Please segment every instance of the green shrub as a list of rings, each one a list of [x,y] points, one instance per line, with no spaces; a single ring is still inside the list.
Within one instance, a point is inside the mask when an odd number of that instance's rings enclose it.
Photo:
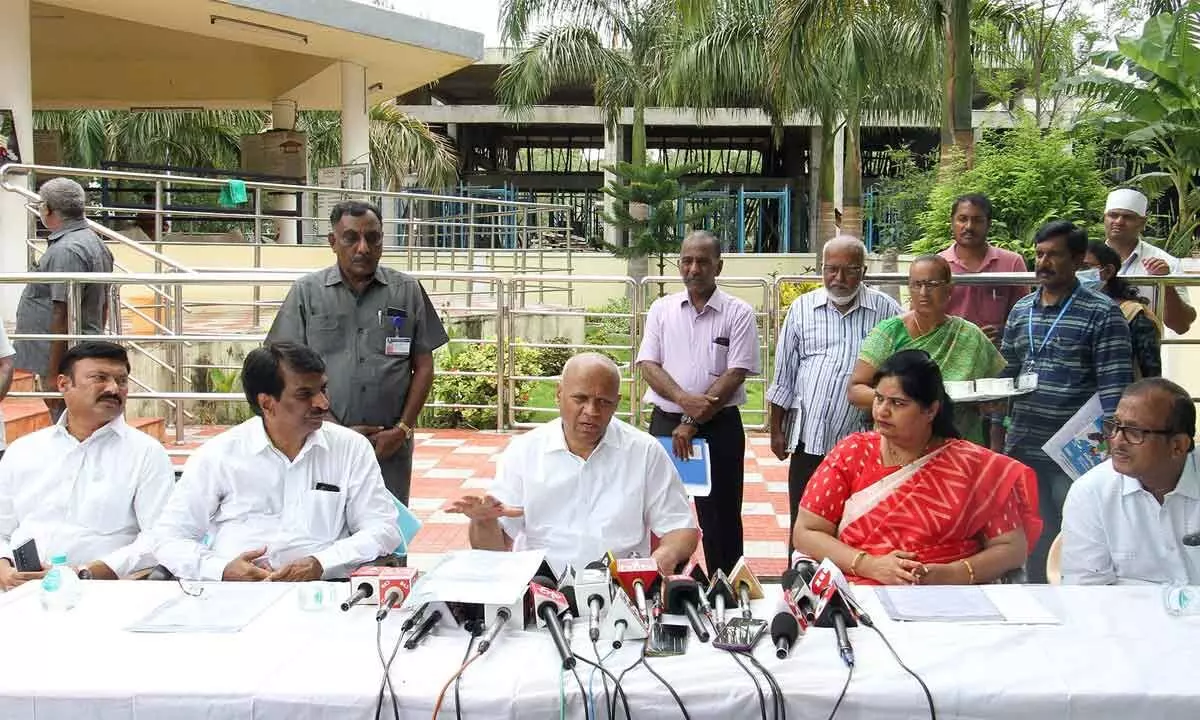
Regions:
[[[1015,251],[1032,260],[1033,252],[1032,237],[1042,224],[1053,219],[1071,220],[1088,230],[1090,236],[1099,238],[1096,227],[1101,219],[1107,189],[1103,174],[1098,168],[1098,147],[1092,134],[1080,131],[1041,130],[1030,121],[1025,121],[1010,130],[988,132],[977,147],[975,165],[966,171],[960,154],[956,169],[944,173],[930,192],[927,209],[917,216],[924,235],[909,247],[913,254],[936,253],[952,243],[950,213],[954,198],[966,193],[982,193],[988,196],[993,206],[993,220],[988,238],[993,244]]]
[[[484,408],[428,408],[423,412],[421,424],[430,427],[492,429],[496,427],[496,404],[498,393],[496,378],[496,347],[494,342],[487,344],[467,344],[449,345],[439,349],[435,355],[435,364],[438,369],[431,392],[431,400],[441,403],[467,404],[489,406]],[[508,362],[516,364],[508,369],[510,374],[535,376],[544,375],[539,349],[517,347]],[[522,405],[528,402],[530,381],[516,381],[515,386],[515,397],[509,398],[509,403]],[[457,376],[444,374],[448,371],[466,371],[488,373],[480,376]]]
[[[561,374],[563,367],[573,354],[572,348],[564,347],[555,347],[553,348],[534,348],[538,357],[537,363],[541,368],[541,374],[547,376],[556,376]],[[551,344],[564,345],[570,344],[570,339],[565,337],[556,337],[546,341]]]

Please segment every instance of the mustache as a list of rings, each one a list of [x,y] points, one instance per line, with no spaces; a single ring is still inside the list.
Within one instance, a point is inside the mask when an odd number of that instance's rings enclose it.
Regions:
[[[112,400],[120,404],[122,401],[119,395],[106,393],[102,395],[97,398],[97,402],[108,400]]]

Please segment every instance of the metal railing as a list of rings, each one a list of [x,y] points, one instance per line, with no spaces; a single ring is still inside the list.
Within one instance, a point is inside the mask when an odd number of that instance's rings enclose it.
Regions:
[[[621,410],[621,416],[642,424],[649,409],[640,397],[645,386],[633,362],[640,342],[646,309],[657,296],[659,283],[678,282],[675,278],[649,277],[639,282],[625,276],[503,276],[484,274],[417,273],[413,276],[423,283],[438,280],[456,280],[487,285],[486,297],[495,305],[494,333],[481,333],[481,337],[451,339],[451,346],[489,346],[495,350],[495,366],[476,371],[454,367],[451,351],[437,353],[436,377],[486,377],[496,388],[494,400],[484,403],[457,402],[432,396],[425,409],[436,411],[481,409],[495,412],[497,431],[533,425],[523,414],[556,413],[555,407],[526,404],[519,395],[523,383],[557,383],[559,375],[531,375],[518,372],[517,354],[531,349],[562,348],[571,353],[585,349],[614,353],[623,367],[623,394],[628,405]],[[175,308],[167,333],[139,334],[117,329],[106,336],[115,342],[164,345],[171,360],[158,362],[170,377],[171,390],[157,390],[139,383],[141,389],[130,394],[130,399],[167,402],[176,439],[181,441],[190,418],[185,409],[189,401],[244,402],[239,393],[196,391],[184,372],[188,369],[235,366],[186,362],[184,348],[195,343],[243,343],[256,346],[265,339],[262,333],[189,332],[184,318],[185,290],[198,286],[287,285],[301,273],[240,273],[84,274],[20,273],[0,274],[0,283],[61,282],[67,286],[69,333],[11,336],[15,340],[35,339],[76,341],[90,336],[82,334],[79,309],[82,283],[106,283],[115,287],[152,284],[166,288]],[[787,282],[818,282],[816,275],[772,278],[722,278],[726,290],[750,289],[761,301],[755,308],[760,328],[761,375],[752,380],[758,385],[769,385],[777,332],[787,310],[778,299]],[[520,297],[535,291],[533,285],[541,282],[613,285],[631,298],[630,311],[621,312],[521,306]],[[521,338],[517,325],[525,318],[577,318],[586,324],[607,318],[627,322],[628,333],[617,333],[620,341],[597,345],[584,342],[552,343]],[[965,275],[958,280],[967,285],[1031,285],[1036,281],[1031,274]],[[1139,285],[1156,287],[1159,299],[1167,287],[1200,287],[1200,275],[1136,279]],[[760,422],[746,422],[747,430],[764,429],[766,405],[764,401],[746,409],[747,416],[761,415]],[[872,284],[903,284],[907,277],[897,274],[870,276]],[[459,303],[441,309],[446,317],[467,313],[478,315],[478,310]],[[1200,339],[1171,337],[1162,339],[1163,347],[1200,345]],[[12,392],[12,397],[56,397],[53,392]]]
[[[491,260],[497,255],[511,261],[511,272],[571,273],[573,246],[570,234],[572,208],[568,205],[408,191],[361,190],[247,180],[238,186],[246,191],[246,208],[216,211],[168,202],[173,198],[200,191],[210,193],[230,186],[230,180],[133,171],[88,169],[10,163],[0,167],[0,187],[35,203],[41,200],[37,193],[9,181],[14,176],[36,174],[76,178],[85,188],[95,180],[121,180],[144,185],[136,192],[154,196],[153,208],[128,204],[89,203],[88,214],[112,222],[127,217],[153,216],[152,249],[92,219],[88,224],[106,240],[122,244],[154,260],[154,273],[168,268],[185,273],[206,268],[188,268],[163,254],[165,247],[183,247],[189,244],[167,238],[163,235],[162,218],[181,223],[223,223],[225,230],[247,228],[249,243],[227,243],[238,248],[251,247],[253,256],[247,272],[262,270],[262,249],[288,237],[322,244],[329,231],[328,207],[338,200],[354,198],[367,199],[383,208],[385,263],[395,264],[402,260],[406,269],[419,272],[430,269],[469,272],[480,270],[479,259],[485,250],[490,264],[482,271],[500,271]],[[259,324],[260,290],[253,288],[254,324]],[[276,199],[294,196],[290,208]],[[218,249],[217,243],[194,243]],[[451,281],[450,293],[456,291],[455,281]]]

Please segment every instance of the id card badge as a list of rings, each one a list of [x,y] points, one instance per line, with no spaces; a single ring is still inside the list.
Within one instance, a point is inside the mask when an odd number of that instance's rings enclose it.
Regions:
[[[1020,376],[1027,376],[1032,375],[1036,377],[1036,362],[1031,359],[1024,361],[1021,369]]]
[[[410,354],[412,341],[410,337],[401,337],[395,336],[386,338],[385,345],[385,355],[392,357],[407,358]]]

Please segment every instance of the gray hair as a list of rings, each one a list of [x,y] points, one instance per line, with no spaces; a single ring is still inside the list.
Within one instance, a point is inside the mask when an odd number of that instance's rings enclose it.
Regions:
[[[691,240],[697,240],[709,242],[713,248],[715,257],[719,259],[722,252],[722,245],[721,240],[712,233],[707,230],[701,229],[697,229],[690,232],[686,237],[684,242]]]
[[[862,240],[854,236],[850,235],[841,234],[835,236],[827,241],[824,246],[822,252],[822,261],[830,251],[837,250],[848,250],[857,254],[862,262],[865,263],[867,251],[866,247]]]
[[[47,208],[67,220],[82,219],[84,215],[86,196],[83,187],[73,179],[58,177],[49,180],[42,185],[39,190],[41,197]]]

